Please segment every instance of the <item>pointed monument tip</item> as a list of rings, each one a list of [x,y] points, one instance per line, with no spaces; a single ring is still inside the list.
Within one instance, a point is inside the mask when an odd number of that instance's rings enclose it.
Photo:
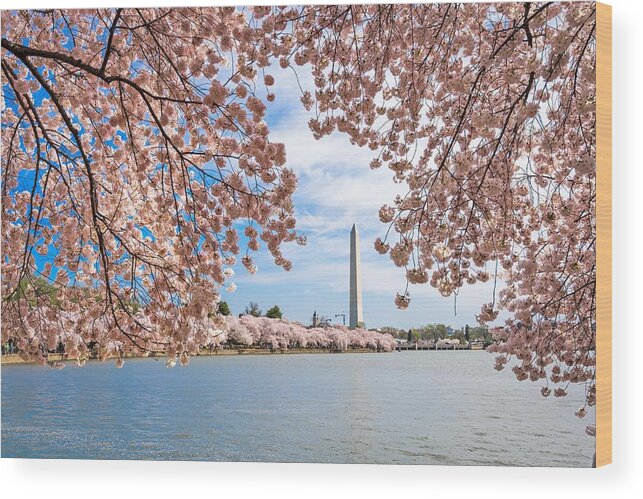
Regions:
[[[355,231],[357,230],[356,228],[356,224],[354,223],[353,223],[351,231]]]

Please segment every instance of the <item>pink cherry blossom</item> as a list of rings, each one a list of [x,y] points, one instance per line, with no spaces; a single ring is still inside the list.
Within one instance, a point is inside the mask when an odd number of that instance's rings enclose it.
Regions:
[[[3,264],[2,295],[2,339],[14,338],[23,356],[46,364],[49,353],[62,342],[68,355],[82,364],[94,349],[100,358],[116,357],[119,367],[125,355],[163,351],[185,363],[188,355],[211,340],[211,332],[222,325],[216,313],[221,285],[233,292],[235,283],[225,283],[239,254],[249,272],[257,271],[249,253],[260,249],[259,235],[279,266],[291,268],[279,249],[285,242],[305,242],[296,231],[292,195],[297,184],[293,173],[285,168],[286,156],[284,145],[273,143],[263,118],[267,109],[262,96],[255,93],[257,74],[264,69],[266,33],[232,8],[178,9],[2,11],[2,73],[5,101],[2,110],[2,242]],[[231,60],[238,61],[231,76],[221,77]],[[29,172],[33,183],[25,188],[17,179]],[[237,231],[244,231],[251,239],[244,249]],[[36,255],[48,261],[40,273]],[[263,8],[255,18],[265,17],[272,9]],[[274,77],[265,75],[265,85],[274,85]]]

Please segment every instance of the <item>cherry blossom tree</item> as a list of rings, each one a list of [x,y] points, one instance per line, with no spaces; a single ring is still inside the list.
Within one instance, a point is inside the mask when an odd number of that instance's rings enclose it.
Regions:
[[[2,292],[3,340],[12,335],[24,357],[46,362],[48,352],[62,341],[70,357],[85,357],[90,344],[97,345],[100,358],[132,352],[167,351],[170,355],[194,352],[200,344],[211,344],[210,323],[220,320],[215,311],[227,269],[239,258],[250,272],[256,271],[250,252],[258,250],[262,240],[278,266],[291,268],[279,249],[284,242],[303,241],[295,231],[292,200],[297,178],[286,166],[284,145],[271,142],[263,117],[267,106],[256,93],[272,81],[262,75],[269,58],[256,48],[266,33],[249,25],[245,14],[233,8],[205,9],[135,9],[16,11],[2,13],[2,78],[4,97],[2,120],[2,237],[3,267]],[[34,284],[36,278],[45,278],[56,288],[56,304]],[[240,230],[247,241],[245,250],[240,246]]]
[[[285,350],[294,348],[327,349],[342,351],[349,349],[368,349],[376,351],[390,351],[395,348],[395,340],[390,334],[360,329],[352,330],[344,326],[331,326],[316,328],[308,328],[297,322],[265,317],[257,317],[247,314],[240,317],[227,316],[216,347],[242,347]]]

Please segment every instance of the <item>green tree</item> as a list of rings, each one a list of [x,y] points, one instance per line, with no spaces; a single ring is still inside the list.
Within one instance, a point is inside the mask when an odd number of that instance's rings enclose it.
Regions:
[[[258,304],[255,302],[250,302],[248,306],[246,307],[245,312],[246,315],[251,315],[255,317],[259,317],[262,315],[262,311],[259,308]]]
[[[32,276],[22,277],[18,286],[10,297],[3,297],[3,301],[6,299],[13,301],[21,299],[26,299],[30,306],[34,307],[39,299],[45,299],[51,301],[52,304],[57,307],[59,305],[59,301],[57,297],[57,289],[44,278]]]
[[[397,328],[390,326],[384,326],[380,328],[380,332],[383,333],[391,334],[393,337],[398,338],[403,338],[406,336],[406,332],[402,330],[398,330]]]
[[[446,337],[446,326],[443,324],[427,324],[422,330],[422,335],[423,339],[437,341]]]
[[[282,313],[279,307],[280,306],[275,305],[269,309],[266,313],[266,317],[274,319],[282,319]]]
[[[465,333],[461,330],[457,331],[456,330],[452,336],[452,338],[459,340],[462,345],[466,340],[465,335]]]
[[[231,313],[229,306],[226,301],[221,301],[218,306],[218,313],[224,316],[228,316],[232,314]]]
[[[492,339],[490,334],[488,328],[483,326],[473,327],[471,333],[473,338],[477,339],[482,340],[486,343],[491,343]]]

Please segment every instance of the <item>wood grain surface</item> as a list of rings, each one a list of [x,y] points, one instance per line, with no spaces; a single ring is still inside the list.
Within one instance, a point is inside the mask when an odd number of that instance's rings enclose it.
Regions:
[[[596,467],[611,463],[612,459],[612,269],[612,132],[612,43],[611,6],[601,3],[597,3],[597,126],[597,223],[597,324],[596,328],[597,382],[596,427]]]

